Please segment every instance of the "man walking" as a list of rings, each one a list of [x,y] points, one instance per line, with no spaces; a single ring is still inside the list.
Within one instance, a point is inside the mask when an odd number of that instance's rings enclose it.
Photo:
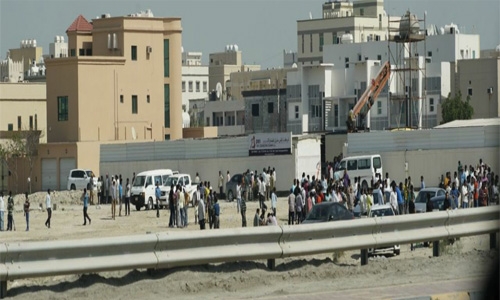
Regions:
[[[104,181],[104,198],[103,203],[109,204],[108,203],[110,194],[111,182],[111,181],[108,174],[106,174],[106,177]]]
[[[93,205],[94,205],[94,187],[95,189],[94,180],[94,175],[92,172],[89,181],[88,187],[88,191],[90,195],[90,204]]]
[[[221,171],[219,171],[218,185],[219,187],[219,198],[223,199],[222,198],[223,194],[223,190],[224,176],[223,176]]]
[[[28,196],[28,194],[26,191],[25,196],[24,211],[24,215],[26,219],[26,231],[29,231],[29,218],[30,204]]]
[[[246,217],[246,203],[245,196],[247,195],[244,195],[241,199],[241,206],[240,210],[242,219],[242,227],[246,227],[247,226]]]
[[[125,216],[130,216],[130,205],[131,187],[129,182],[129,178],[128,177],[126,181],[125,194]]]
[[[113,179],[112,184],[109,189],[110,192],[111,190],[111,211],[112,219],[115,220],[116,206],[117,192],[116,185],[116,181],[117,180]]]
[[[88,218],[89,224],[89,225],[91,224],[91,220],[87,212],[89,204],[89,197],[87,193],[87,191],[84,187],[82,198],[83,202],[83,213],[84,221],[83,226],[86,226],[86,222]]]
[[[218,201],[216,197],[214,197],[214,229],[219,229],[220,227],[220,209]]]
[[[45,223],[45,226],[50,229],[51,216],[52,214],[51,204],[50,189],[47,190],[46,201],[46,206],[48,217]]]

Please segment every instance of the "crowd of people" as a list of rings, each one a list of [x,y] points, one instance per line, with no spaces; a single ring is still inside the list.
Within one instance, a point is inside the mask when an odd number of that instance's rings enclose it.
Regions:
[[[416,187],[410,176],[401,181],[391,180],[387,172],[383,179],[381,173],[372,178],[369,186],[362,186],[360,177],[351,178],[346,170],[338,171],[342,157],[334,157],[333,163],[327,162],[325,172],[319,177],[302,174],[301,178],[294,179],[287,198],[288,206],[288,225],[299,224],[304,220],[314,205],[327,201],[342,203],[352,213],[358,205],[359,215],[367,215],[373,205],[389,204],[396,214],[415,213],[415,191],[426,188],[423,175]],[[451,172],[446,172],[439,186],[445,190],[443,209],[453,209],[486,206],[498,201],[499,187],[499,176],[492,172],[491,168],[480,159],[477,165],[462,165],[460,161],[452,179]],[[205,229],[207,222],[210,229],[220,229],[220,210],[219,199],[224,199],[224,184],[232,179],[229,171],[224,175],[219,170],[218,183],[218,192],[213,190],[209,181],[201,181],[197,172],[195,180],[196,188],[192,195],[181,185],[171,186],[169,196],[169,227],[183,228],[188,226],[188,209],[191,203],[194,207],[194,223]],[[278,198],[276,192],[276,168],[263,168],[261,173],[247,169],[241,176],[241,182],[237,183],[235,196],[236,206],[236,213],[241,215],[243,228],[247,226],[246,213],[247,201],[258,200],[259,206],[253,220],[254,226],[277,225],[276,212]],[[103,204],[111,204],[111,219],[115,220],[118,208],[118,216],[122,216],[122,203],[125,217],[130,215],[131,182],[135,181],[135,171],[130,182],[128,177],[124,185],[120,175],[100,177],[96,186],[92,175],[86,188],[81,195],[83,210],[84,225],[91,223],[87,208],[97,200],[96,208]],[[11,191],[7,199],[7,231],[16,228],[13,217],[14,203]],[[47,213],[46,227],[50,228],[52,215],[51,190],[46,193],[45,206]],[[23,210],[26,221],[26,231],[29,231],[29,223],[30,201],[26,192]],[[4,216],[5,206],[4,195],[0,192],[0,231],[4,230]],[[161,193],[158,182],[156,183],[157,217],[160,217],[159,204]],[[435,210],[429,196],[427,202],[427,211]],[[270,200],[270,210],[265,203]]]

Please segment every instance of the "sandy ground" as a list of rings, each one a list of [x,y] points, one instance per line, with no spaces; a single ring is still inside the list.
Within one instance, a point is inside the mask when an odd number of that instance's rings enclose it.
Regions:
[[[182,298],[191,299],[210,298],[246,298],[267,297],[333,290],[342,290],[381,286],[401,286],[405,284],[488,276],[490,267],[498,264],[498,251],[489,249],[489,235],[462,238],[452,245],[445,248],[441,257],[432,257],[432,249],[419,245],[415,251],[410,251],[409,245],[401,245],[401,256],[372,256],[367,266],[360,266],[359,251],[344,252],[334,261],[334,254],[328,254],[276,260],[276,270],[270,272],[266,267],[266,261],[248,261],[179,268],[168,270],[157,270],[151,275],[144,270],[134,270],[115,272],[38,278],[26,280],[16,280],[8,283],[9,295],[15,299],[128,299],[132,296],[141,296],[145,299]],[[0,242],[47,240],[62,240],[137,234],[149,232],[199,230],[198,226],[193,224],[194,209],[189,209],[190,226],[184,229],[168,228],[169,211],[161,210],[161,218],[156,218],[156,212],[131,209],[131,216],[117,217],[114,221],[110,219],[110,205],[92,206],[88,209],[93,225],[83,226],[82,207],[79,202],[80,192],[61,192],[52,197],[57,209],[53,212],[51,229],[45,227],[46,212],[38,209],[38,204],[44,202],[45,193],[38,193],[30,196],[32,207],[29,232],[24,231],[26,226],[22,213],[23,197],[16,198],[15,224],[17,231],[0,233]],[[236,212],[236,204],[222,200],[221,205],[221,228],[241,227],[241,217]],[[280,198],[278,203],[278,221],[281,225],[287,222],[287,204],[285,198]],[[258,202],[250,202],[247,206],[247,223],[251,225]]]

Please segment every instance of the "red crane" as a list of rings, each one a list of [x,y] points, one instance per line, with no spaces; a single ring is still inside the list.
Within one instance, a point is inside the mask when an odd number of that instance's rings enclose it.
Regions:
[[[390,65],[388,61],[383,64],[383,65],[377,75],[376,78],[372,80],[369,86],[362,95],[359,100],[355,105],[352,110],[349,111],[348,117],[346,122],[347,126],[348,132],[354,132],[356,129],[356,118],[360,113],[363,108],[366,107],[363,117],[368,112],[373,105],[378,96],[389,79],[390,75]]]

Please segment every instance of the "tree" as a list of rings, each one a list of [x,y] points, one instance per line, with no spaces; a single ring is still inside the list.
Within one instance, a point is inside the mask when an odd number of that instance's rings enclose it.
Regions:
[[[0,144],[0,163],[6,166],[9,173],[14,176],[14,190],[17,191],[18,173],[18,158],[26,158],[29,165],[29,175],[32,179],[32,172],[38,147],[40,137],[43,137],[42,132],[38,130],[29,129],[27,130],[13,132],[11,137],[2,144]]]
[[[441,106],[442,110],[442,120],[441,124],[447,123],[456,120],[464,120],[471,119],[474,113],[474,109],[470,104],[470,96],[468,96],[464,102],[462,99],[462,95],[460,91],[453,97],[451,97],[451,92],[448,96],[443,102]]]

